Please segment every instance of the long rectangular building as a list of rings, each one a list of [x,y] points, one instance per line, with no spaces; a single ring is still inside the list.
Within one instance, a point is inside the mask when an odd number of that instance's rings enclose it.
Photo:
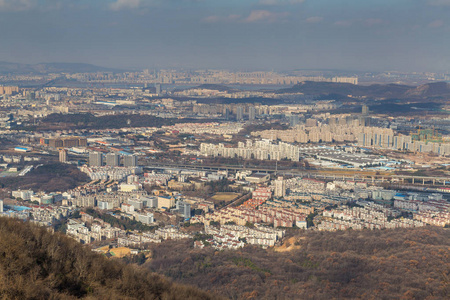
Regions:
[[[70,137],[46,138],[42,138],[40,139],[40,143],[41,145],[45,145],[52,148],[61,148],[82,147],[86,147],[87,145],[87,139],[84,137],[79,137],[73,136],[75,137]]]

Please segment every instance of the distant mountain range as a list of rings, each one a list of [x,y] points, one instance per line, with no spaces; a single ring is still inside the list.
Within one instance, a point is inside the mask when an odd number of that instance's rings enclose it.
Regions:
[[[269,92],[274,92],[278,94],[301,93],[307,95],[311,95],[319,97],[339,100],[348,98],[387,99],[419,99],[447,100],[450,96],[450,84],[445,82],[429,83],[417,86],[413,86],[396,84],[384,84],[386,85],[376,84],[367,86],[361,85],[355,85],[348,83],[317,82],[305,81],[288,88],[268,91]],[[178,91],[194,89],[206,89],[230,92],[230,93],[242,91],[242,90],[223,85],[211,84],[203,84],[192,88],[174,90]]]
[[[124,70],[115,69],[96,66],[91,64],[79,63],[50,63],[28,64],[15,63],[5,62],[0,62],[0,74],[38,74],[61,73],[79,73],[102,72],[123,72]]]
[[[193,87],[181,89],[175,89],[174,92],[189,90],[198,89],[202,89],[215,90],[221,92],[226,92],[231,93],[236,92],[240,92],[241,90],[234,88],[229,87],[224,85],[214,84],[201,84],[201,85]]]
[[[362,97],[372,99],[401,99],[410,98],[414,99],[433,98],[443,98],[447,99],[450,95],[450,84],[444,82],[430,83],[418,86],[413,86],[393,84],[381,85],[378,84],[367,86],[344,83],[316,82],[306,81],[293,86],[294,87],[279,90],[275,92],[279,94],[294,93],[301,93],[310,95],[325,96],[327,95],[341,97]]]

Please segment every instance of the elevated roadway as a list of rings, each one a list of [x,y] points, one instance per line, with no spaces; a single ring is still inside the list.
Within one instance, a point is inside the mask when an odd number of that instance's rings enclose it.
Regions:
[[[247,170],[257,172],[273,174],[285,176],[298,176],[321,180],[348,180],[357,182],[376,183],[392,183],[407,184],[441,186],[450,185],[450,177],[415,176],[413,175],[399,175],[387,173],[379,174],[373,171],[367,171],[357,170],[353,171],[349,170],[342,171],[326,170],[285,169],[251,167],[247,167],[240,165],[232,165],[220,166],[210,165],[188,164],[178,164],[152,163],[143,167],[146,169],[187,169],[192,170],[215,171],[225,170],[228,171],[236,171]]]

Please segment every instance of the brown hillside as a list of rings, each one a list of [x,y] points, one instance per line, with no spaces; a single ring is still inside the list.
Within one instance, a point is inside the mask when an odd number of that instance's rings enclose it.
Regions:
[[[216,251],[212,249],[193,249],[190,242],[181,242],[169,241],[154,246],[152,260],[146,263],[150,269],[170,277],[179,282],[196,285],[201,288],[221,294],[233,299],[450,299],[450,230],[429,226],[424,228],[371,231],[310,232],[299,234],[304,239],[296,239],[295,248],[290,251],[277,252],[272,249],[264,250],[257,247],[247,247],[238,251]]]
[[[80,298],[95,299],[217,299],[195,288],[174,284],[158,275],[132,265],[127,266],[117,260],[113,261],[93,252],[75,241],[61,234],[51,234],[44,228],[37,227],[31,224],[12,219],[0,218],[0,299],[76,299]]]

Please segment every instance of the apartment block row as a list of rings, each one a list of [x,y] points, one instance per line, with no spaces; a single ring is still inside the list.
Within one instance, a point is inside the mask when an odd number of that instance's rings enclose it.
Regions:
[[[136,174],[138,168],[132,167],[89,167],[85,165],[80,168],[81,171],[85,173],[93,180],[110,180],[119,181],[126,180],[128,176]]]
[[[289,210],[300,214],[307,215],[314,212],[314,207],[311,206],[297,201],[295,200],[290,200],[285,198],[283,199],[271,199],[266,201],[263,205],[263,207],[265,207],[277,209],[281,209],[281,208]]]
[[[40,206],[36,205],[28,206],[12,206],[8,209],[3,205],[3,201],[0,199],[0,216],[3,216],[21,219],[24,220],[29,220],[34,223],[43,226],[50,227],[55,222],[64,218],[68,217],[71,211],[71,208],[62,206]]]
[[[153,233],[149,233],[147,232],[145,233],[138,233],[140,234],[134,233],[129,234],[126,236],[120,237],[117,239],[117,243],[119,247],[124,247],[143,248],[145,244],[150,243],[161,243],[161,239],[159,235]]]
[[[219,229],[212,226],[205,226],[205,232],[208,234],[213,235],[213,240],[220,243],[214,248],[223,247],[232,249],[236,249],[245,245],[244,241],[249,244],[258,245],[265,247],[269,247],[274,246],[276,242],[283,238],[285,234],[284,230],[275,229],[256,225],[255,228],[249,228],[245,226],[233,225],[222,225]]]
[[[321,223],[317,225],[317,230],[331,231],[352,229],[355,230],[361,230],[366,228],[372,230],[376,229],[378,230],[383,229],[408,228],[419,227],[423,227],[425,223],[409,219],[398,220],[394,220],[389,222],[376,222],[378,223],[371,222],[367,222],[359,220],[347,220],[331,219],[321,220]]]
[[[106,223],[101,220],[95,220],[96,223],[92,224],[90,229],[86,225],[86,223],[81,220],[68,219],[67,228],[66,234],[73,238],[79,242],[84,244],[88,244],[94,241],[100,241],[104,239],[114,239],[126,235],[126,231],[112,226],[110,224]]]
[[[54,149],[61,148],[83,147],[87,147],[87,138],[85,137],[71,136],[67,136],[65,137],[45,138],[40,138],[40,144],[44,146],[47,146]]]
[[[413,211],[418,211],[422,212],[427,211],[450,211],[450,203],[445,200],[430,200],[426,201],[418,200],[394,199],[394,207],[401,209]]]
[[[117,152],[112,152],[105,155],[101,152],[96,152],[94,151],[89,153],[89,166],[94,167],[101,167],[105,164],[110,167],[117,167],[122,166],[126,168],[132,168],[138,166],[138,156],[130,154],[122,155]]]
[[[443,227],[447,225],[447,226],[450,225],[450,211],[438,211],[440,212],[432,211],[424,211],[426,212],[415,213],[413,217],[414,219],[430,225],[439,226]]]
[[[180,133],[195,134],[203,134],[226,135],[230,135],[239,133],[243,128],[241,125],[234,123],[219,123],[213,122],[215,123],[189,123],[177,124],[170,126],[162,126],[162,129],[170,131],[175,131]],[[194,107],[194,113],[195,111],[195,106]]]
[[[261,207],[260,209],[256,210],[252,208],[244,207],[232,208],[231,206],[226,208],[212,213],[208,213],[204,216],[200,215],[195,216],[191,219],[191,223],[204,223],[205,225],[209,225],[213,222],[218,222],[221,224],[226,224],[230,222],[233,222],[238,225],[244,225],[248,223],[265,223],[272,224],[276,227],[293,227],[294,225],[301,228],[306,228],[306,215],[286,209],[273,207]]]
[[[432,142],[413,140],[412,136],[400,135],[396,135],[390,130],[386,129],[382,130],[380,129],[378,132],[368,131],[358,134],[358,146],[363,147],[372,147],[386,149],[404,150],[413,152],[428,153],[434,153],[443,156],[450,155],[450,143],[436,142]]]
[[[388,217],[397,216],[397,214],[394,210],[392,213],[383,210],[383,211],[378,210],[377,207],[366,207],[363,208],[359,207],[347,208],[347,207],[338,209],[326,210],[322,212],[323,218],[320,224],[316,227],[320,230],[343,230],[351,228],[357,230],[361,230],[365,228],[371,229],[398,228],[402,228],[419,227],[424,226],[424,223],[416,220],[401,218],[391,218],[389,221]]]
[[[225,147],[225,145],[221,143],[217,145],[206,143],[202,143],[200,146],[200,154],[206,156],[215,157],[219,156],[231,158],[239,157],[246,159],[271,160],[277,160],[288,159],[294,161],[299,161],[299,150],[297,146],[292,145],[282,142],[275,144],[267,140],[256,141],[254,144],[250,139],[244,144],[243,142],[239,142],[237,148],[229,147]]]
[[[159,228],[155,230],[155,234],[159,236],[161,238],[165,240],[170,239],[174,240],[175,239],[180,239],[191,238],[193,237],[189,234],[181,232],[178,227],[172,226],[167,226],[163,228]]]

